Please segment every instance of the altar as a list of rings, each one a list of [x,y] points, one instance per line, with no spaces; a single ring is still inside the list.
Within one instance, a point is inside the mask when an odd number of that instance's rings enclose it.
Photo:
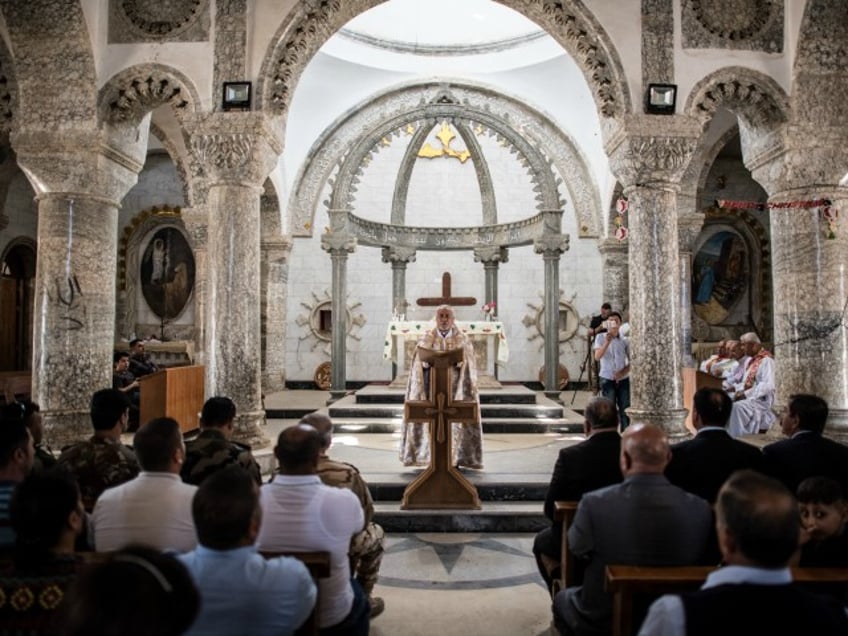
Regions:
[[[504,367],[509,359],[509,349],[503,322],[481,320],[479,321],[455,321],[455,325],[470,339],[474,348],[478,372],[478,387],[483,388],[497,388],[501,386],[497,379],[497,366]],[[402,321],[394,320],[388,323],[384,345],[383,356],[384,361],[390,361],[397,367],[397,373],[392,382],[393,386],[405,386],[408,373],[408,363],[411,359],[418,339],[426,332],[435,327],[435,320],[415,321]]]

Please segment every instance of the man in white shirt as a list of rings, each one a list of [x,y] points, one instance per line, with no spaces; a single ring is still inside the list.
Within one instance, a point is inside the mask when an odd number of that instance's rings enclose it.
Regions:
[[[135,479],[105,491],[97,501],[92,514],[93,543],[97,551],[113,551],[134,543],[141,543],[163,550],[169,549],[184,552],[194,549],[198,542],[192,515],[192,499],[198,487],[182,482],[179,474],[185,455],[185,448],[178,423],[171,418],[157,418],[142,426],[134,436],[133,445],[142,470]]]
[[[351,538],[364,528],[364,514],[359,499],[352,491],[324,485],[317,473],[322,443],[318,431],[311,426],[299,424],[283,430],[280,434],[274,452],[280,464],[280,472],[271,483],[262,486],[260,497],[264,519],[257,540],[259,551],[329,551],[331,563],[329,577],[319,580],[319,625],[322,636],[368,636],[370,606],[360,584],[351,575],[348,554]]]
[[[596,334],[593,346],[594,359],[600,363],[599,375],[600,379],[600,394],[615,403],[618,409],[621,433],[629,426],[629,418],[625,411],[630,405],[630,388],[629,373],[630,369],[629,352],[629,341],[620,335],[621,317],[618,312],[611,312],[603,325],[607,332]]]

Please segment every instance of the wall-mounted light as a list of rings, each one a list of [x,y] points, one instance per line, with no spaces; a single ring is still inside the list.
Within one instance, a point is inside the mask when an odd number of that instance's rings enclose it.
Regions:
[[[649,114],[653,114],[674,115],[676,106],[676,98],[677,86],[673,84],[649,84],[646,95],[645,112]]]
[[[248,81],[241,81],[237,82],[224,82],[223,87],[223,96],[222,109],[225,111],[249,111],[251,104],[251,83]]]

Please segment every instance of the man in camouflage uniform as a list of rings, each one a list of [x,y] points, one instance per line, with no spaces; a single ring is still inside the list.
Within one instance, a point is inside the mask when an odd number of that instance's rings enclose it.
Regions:
[[[72,473],[78,481],[84,506],[90,512],[101,493],[108,488],[128,481],[136,477],[140,470],[135,454],[131,448],[121,443],[121,435],[127,428],[129,416],[129,403],[125,394],[116,389],[101,389],[92,395],[90,411],[94,434],[89,440],[72,445],[63,449],[57,464]]]
[[[261,472],[258,464],[252,455],[250,446],[232,441],[236,408],[232,400],[227,397],[211,397],[203,406],[200,423],[201,431],[195,438],[186,441],[186,456],[180,474],[184,482],[191,484],[198,485],[211,474],[231,464],[241,465],[253,478],[257,484],[261,484]]]
[[[325,414],[314,412],[303,417],[300,423],[309,425],[315,428],[321,436],[322,448],[317,471],[323,483],[327,485],[351,490],[359,498],[364,512],[365,524],[363,530],[352,538],[349,553],[351,560],[351,568],[369,599],[371,619],[377,616],[385,609],[384,599],[371,595],[378,578],[378,573],[384,550],[383,546],[384,532],[381,526],[372,521],[374,510],[372,498],[368,488],[357,468],[350,464],[331,459],[327,454],[332,442],[333,427],[330,418]]]

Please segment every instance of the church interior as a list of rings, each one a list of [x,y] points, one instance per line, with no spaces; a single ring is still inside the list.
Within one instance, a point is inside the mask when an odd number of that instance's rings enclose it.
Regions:
[[[203,366],[202,396],[229,395],[237,405],[236,437],[270,460],[277,432],[309,410],[326,409],[337,421],[339,453],[376,481],[399,484],[412,474],[396,460],[397,404],[383,421],[358,428],[357,413],[342,412],[360,390],[403,386],[416,336],[444,303],[473,337],[482,388],[536,394],[527,438],[502,421],[489,447],[506,463],[474,483],[522,491],[544,488],[559,447],[580,439],[582,407],[592,392],[589,323],[606,301],[630,324],[631,420],[661,426],[672,440],[688,437],[686,373],[710,355],[718,342],[754,332],[774,356],[776,409],[798,392],[821,395],[831,407],[826,436],[848,442],[848,235],[842,210],[848,201],[848,5],[841,0],[13,0],[0,2],[0,395],[28,394],[41,407],[46,439],[55,450],[90,436],[89,401],[95,390],[111,385],[113,353],[138,338],[162,367]],[[535,570],[530,548],[539,510],[512,533],[467,521],[470,530],[391,534],[385,579],[386,615],[372,624],[372,634],[415,633],[421,598],[475,610],[438,628],[444,633],[547,634],[551,603]],[[533,459],[520,469],[509,463],[526,453]]]

